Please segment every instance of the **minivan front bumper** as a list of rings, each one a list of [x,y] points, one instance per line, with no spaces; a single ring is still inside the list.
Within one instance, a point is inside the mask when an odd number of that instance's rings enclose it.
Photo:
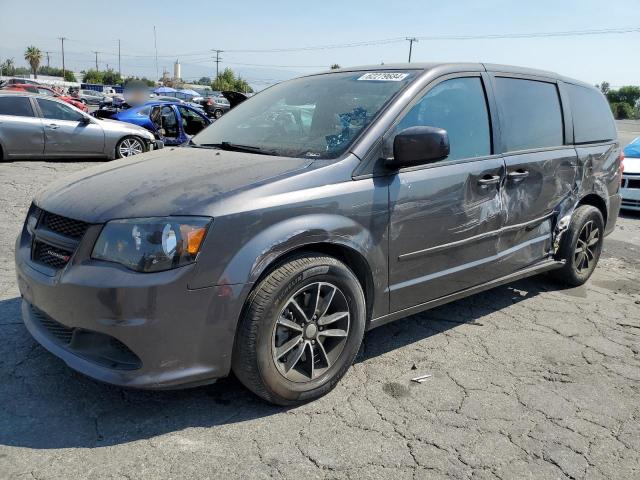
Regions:
[[[194,264],[168,271],[147,274],[137,273],[115,264],[82,258],[82,247],[65,267],[53,274],[31,260],[30,236],[25,227],[16,244],[16,269],[19,289],[22,296],[22,316],[27,329],[40,344],[64,361],[71,368],[100,381],[121,386],[150,389],[170,389],[212,383],[218,378],[228,375],[237,320],[240,314],[245,285],[215,286],[189,290],[188,283]]]

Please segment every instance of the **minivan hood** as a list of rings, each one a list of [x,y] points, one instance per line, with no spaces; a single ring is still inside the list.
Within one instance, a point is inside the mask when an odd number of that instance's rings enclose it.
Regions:
[[[35,203],[42,209],[64,216],[91,223],[102,223],[111,219],[174,215],[207,215],[211,204],[225,196],[241,191],[269,180],[308,167],[313,161],[308,159],[269,156],[220,150],[182,147],[178,148],[167,148],[156,152],[111,162],[107,164],[81,171],[55,182],[36,196]]]

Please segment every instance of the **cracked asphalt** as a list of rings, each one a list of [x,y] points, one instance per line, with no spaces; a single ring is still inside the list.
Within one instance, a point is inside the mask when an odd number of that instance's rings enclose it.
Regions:
[[[68,479],[79,478],[320,478],[629,479],[640,477],[640,215],[623,215],[615,232],[607,238],[600,264],[587,286],[566,290],[542,276],[521,281],[369,331],[355,364],[332,394],[299,408],[286,409],[262,403],[231,377],[208,387],[170,392],[140,392],[106,386],[75,373],[33,341],[21,323],[13,263],[13,244],[34,193],[54,179],[92,164],[88,163],[17,162],[0,164],[0,247],[0,478]],[[433,375],[419,385],[409,380],[420,374]]]

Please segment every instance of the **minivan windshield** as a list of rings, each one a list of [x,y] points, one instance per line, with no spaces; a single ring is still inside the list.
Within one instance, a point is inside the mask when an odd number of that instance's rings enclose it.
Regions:
[[[246,100],[192,138],[192,146],[241,150],[272,155],[328,159],[338,157],[347,150],[357,136],[367,127],[382,108],[417,75],[414,70],[404,71],[367,71],[332,73],[300,78],[278,84]]]

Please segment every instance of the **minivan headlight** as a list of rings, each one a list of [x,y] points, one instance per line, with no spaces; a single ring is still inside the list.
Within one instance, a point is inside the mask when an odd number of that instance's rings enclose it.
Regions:
[[[141,272],[154,272],[172,269],[195,262],[208,228],[213,219],[205,217],[154,217],[117,220],[109,221],[103,228],[94,246],[91,257],[95,259],[119,263],[130,269]]]

